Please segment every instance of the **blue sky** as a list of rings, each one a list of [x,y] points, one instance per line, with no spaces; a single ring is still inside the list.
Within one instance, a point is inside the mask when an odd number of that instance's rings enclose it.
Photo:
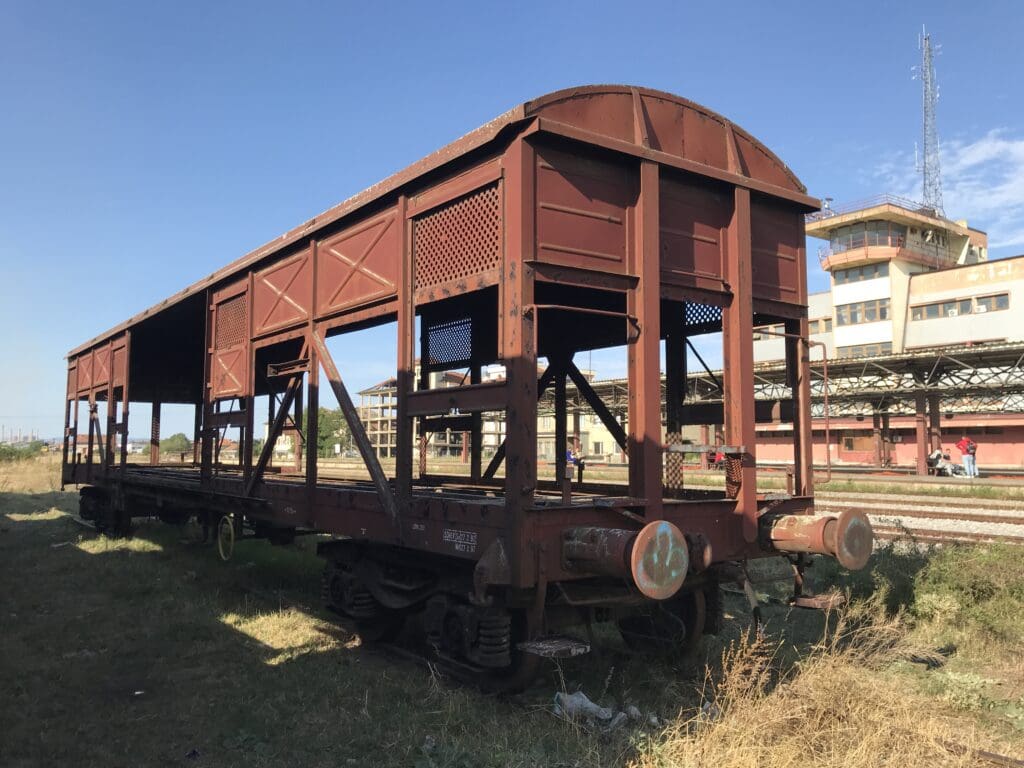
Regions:
[[[947,212],[989,232],[993,258],[1024,253],[1024,105],[1019,50],[1024,8],[1019,2],[953,3],[610,3],[249,3],[64,3],[0,0],[0,346],[5,372],[0,383],[0,425],[54,436],[61,432],[64,356],[69,349],[523,101],[568,85],[619,81],[664,89],[704,104],[738,123],[778,153],[815,194],[846,202],[884,191],[916,196],[919,184],[913,168],[914,141],[920,141],[920,84],[910,79],[922,23],[942,47],[936,65],[941,91],[939,106]],[[371,337],[349,351],[360,362],[348,383],[358,390],[392,366]],[[810,288],[823,288],[823,277],[813,265]]]

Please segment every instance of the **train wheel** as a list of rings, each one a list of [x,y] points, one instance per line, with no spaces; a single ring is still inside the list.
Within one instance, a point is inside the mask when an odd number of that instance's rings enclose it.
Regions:
[[[217,530],[217,544],[218,554],[221,560],[225,562],[229,561],[232,557],[235,545],[236,537],[235,523],[232,515],[225,515],[221,517]]]
[[[191,512],[180,510],[165,510],[160,511],[157,516],[160,521],[166,524],[180,527],[186,525],[189,521],[191,517]]]
[[[365,644],[388,642],[396,638],[404,625],[405,617],[402,612],[387,609],[378,602],[367,589],[358,583],[350,569],[342,563],[329,558],[325,563],[322,581],[322,593],[323,601],[329,609],[352,620],[355,630]]]
[[[695,652],[705,631],[707,615],[707,602],[703,589],[696,589],[666,601],[652,604],[641,612],[619,619],[618,628],[627,646],[636,652],[687,657]]]
[[[480,669],[477,685],[486,692],[499,693],[513,693],[525,690],[536,677],[541,667],[542,657],[518,649],[518,644],[533,638],[536,634],[536,627],[532,626],[530,609],[510,610],[511,615],[509,645],[510,649],[511,665],[500,669]]]
[[[384,643],[394,641],[403,628],[405,620],[401,613],[394,611],[389,611],[373,619],[366,619],[354,620],[356,630],[363,644]]]

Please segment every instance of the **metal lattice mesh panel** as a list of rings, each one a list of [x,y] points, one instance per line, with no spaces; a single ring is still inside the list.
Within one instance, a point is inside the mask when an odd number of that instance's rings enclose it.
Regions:
[[[472,357],[472,320],[467,318],[433,324],[427,327],[428,369],[439,370],[454,366],[469,365]]]
[[[675,452],[665,452],[664,457],[664,475],[663,482],[665,494],[670,496],[684,488],[684,474],[683,470],[684,454]],[[665,439],[666,444],[683,443],[683,437],[679,432],[668,432]]]
[[[717,326],[720,330],[722,319],[722,309],[716,306],[705,304],[687,302],[685,308],[685,323],[688,328],[705,328]]]
[[[217,305],[215,348],[219,350],[242,344],[246,341],[246,295],[241,295]]]
[[[730,498],[736,498],[740,491],[742,483],[742,457],[735,455],[727,455],[724,460],[725,468],[725,475],[726,495]]]
[[[415,287],[419,288],[439,284],[482,273],[500,267],[501,247],[501,209],[498,188],[495,184],[452,202],[416,220],[414,225]]]

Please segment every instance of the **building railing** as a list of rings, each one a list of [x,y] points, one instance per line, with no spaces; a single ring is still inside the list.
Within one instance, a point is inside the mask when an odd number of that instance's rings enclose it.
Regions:
[[[848,203],[838,207],[828,207],[805,216],[805,222],[811,223],[832,217],[887,204],[902,208],[908,211],[938,218],[944,218],[941,212],[932,207],[927,206],[922,203],[891,194],[881,194]]]
[[[819,247],[817,252],[820,266],[827,271],[829,261],[833,256],[849,253],[854,251],[880,247],[895,248],[896,252],[893,258],[903,258],[915,261],[937,269],[951,266],[955,264],[955,260],[952,256],[935,253],[927,253],[905,245],[901,243],[900,245],[868,245],[839,249],[834,249],[829,245],[823,245]]]

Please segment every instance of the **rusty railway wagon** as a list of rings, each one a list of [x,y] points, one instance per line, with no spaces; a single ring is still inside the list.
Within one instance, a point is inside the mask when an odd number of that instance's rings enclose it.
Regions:
[[[417,614],[434,653],[491,684],[521,685],[534,672],[537,655],[578,649],[552,639],[570,626],[615,620],[631,645],[685,647],[719,625],[719,581],[742,577],[747,559],[786,553],[800,575],[807,553],[833,554],[847,567],[862,567],[873,545],[870,526],[862,514],[814,515],[803,214],[819,207],[792,172],[765,146],[723,117],[683,98],[638,87],[594,86],[564,90],[527,102],[69,353],[62,482],[80,486],[80,514],[101,529],[125,534],[133,517],[154,515],[178,523],[194,515],[217,534],[222,549],[243,533],[285,543],[307,531],[332,535],[317,547],[326,564],[323,592],[330,607],[356,621],[366,636],[393,634],[408,615]],[[343,381],[362,360],[332,358],[327,338],[387,323],[397,327],[395,468],[386,474]],[[571,382],[628,456],[628,486],[575,479],[561,448],[567,444],[566,382]],[[154,445],[158,444],[161,404],[194,405],[196,449],[187,463],[165,464],[154,449],[147,465],[126,460],[129,405],[152,403]],[[319,387],[323,381],[334,391],[370,480],[331,479],[317,465]],[[755,423],[771,419],[793,422],[791,492],[766,495],[756,492]],[[617,421],[573,361],[579,352],[625,347],[629,396],[627,424]],[[783,324],[790,397],[775,403],[754,403],[753,327]],[[687,366],[696,357],[692,336],[722,333],[721,403],[687,402]],[[415,449],[427,434],[451,430],[468,434],[469,476],[432,475]],[[685,487],[682,455],[697,450],[724,454],[726,485],[721,493]],[[538,466],[538,400],[553,397],[557,461]],[[722,446],[688,446],[680,435],[687,424],[722,424]],[[274,467],[273,443],[287,432],[307,448],[291,468]],[[486,413],[502,414],[505,438],[492,456],[485,450],[482,423]],[[267,399],[268,439],[255,451],[257,397]],[[239,436],[238,459],[227,461],[220,447],[227,429]],[[431,387],[445,370],[465,373],[461,387]],[[503,379],[483,380],[484,366],[503,365]]]

